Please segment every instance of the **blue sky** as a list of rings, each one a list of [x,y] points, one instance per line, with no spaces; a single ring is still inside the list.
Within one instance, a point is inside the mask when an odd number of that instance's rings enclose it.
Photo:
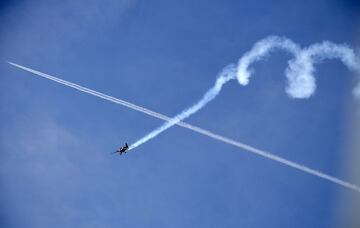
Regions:
[[[199,99],[213,84],[219,71],[229,63],[234,63],[259,40],[270,35],[286,36],[303,46],[327,40],[359,47],[359,4],[355,1],[320,0],[312,1],[268,1],[158,0],[84,1],[51,3],[47,1],[3,1],[0,5],[0,116],[1,120],[0,137],[0,227],[264,227],[357,227],[357,216],[360,211],[360,197],[358,193],[178,127],[174,127],[122,157],[109,154],[125,142],[133,142],[160,125],[161,121],[145,115],[56,84],[11,67],[5,61],[12,61],[59,77],[151,109],[172,117]],[[314,96],[304,100],[289,99],[284,90],[286,83],[284,72],[290,56],[280,51],[253,66],[256,71],[248,86],[242,87],[235,81],[228,83],[218,97],[202,110],[189,118],[187,122],[210,130],[359,185],[358,167],[359,148],[350,141],[356,139],[359,114],[358,102],[353,97],[351,91],[356,82],[356,75],[345,68],[339,61],[333,60],[317,65],[316,77],[318,88]]]

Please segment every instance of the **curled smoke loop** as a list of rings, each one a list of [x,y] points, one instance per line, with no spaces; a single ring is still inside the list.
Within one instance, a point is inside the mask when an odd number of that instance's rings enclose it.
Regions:
[[[344,44],[340,45],[327,41],[321,43],[315,44],[303,49],[297,44],[286,37],[270,36],[257,42],[250,51],[246,52],[239,60],[237,65],[231,64],[226,67],[220,72],[214,86],[208,90],[202,98],[197,103],[181,112],[170,120],[146,135],[131,145],[130,150],[142,144],[155,137],[164,131],[195,113],[201,109],[219,94],[224,84],[233,79],[237,79],[240,84],[244,86],[248,84],[250,78],[255,71],[248,67],[252,64],[261,60],[269,55],[274,49],[281,49],[293,55],[293,59],[288,61],[288,66],[285,71],[287,79],[287,84],[286,93],[292,98],[308,98],[312,96],[316,89],[316,81],[314,75],[315,69],[313,65],[327,59],[340,59],[348,69],[360,74],[360,62],[359,58],[351,48]],[[353,91],[355,97],[360,98],[360,84]]]
[[[297,55],[295,59],[289,61],[289,65],[286,71],[286,77],[287,75],[289,85],[286,91],[291,97],[298,98],[307,98],[314,94],[316,87],[315,79],[314,75],[313,75],[315,71],[314,64],[322,61],[326,59],[340,59],[347,68],[355,72],[360,73],[360,60],[353,50],[346,45],[339,45],[332,43],[328,41],[324,41],[323,43],[311,45],[310,47],[303,49],[301,53]],[[359,95],[360,84],[352,91],[356,98],[360,98],[360,93]]]

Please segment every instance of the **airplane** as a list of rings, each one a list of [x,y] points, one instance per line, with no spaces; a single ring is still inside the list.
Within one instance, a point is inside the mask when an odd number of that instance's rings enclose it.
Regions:
[[[122,153],[126,153],[126,151],[127,151],[129,147],[127,143],[124,144],[126,145],[116,150],[117,151],[113,153],[119,153],[119,155],[122,155]]]

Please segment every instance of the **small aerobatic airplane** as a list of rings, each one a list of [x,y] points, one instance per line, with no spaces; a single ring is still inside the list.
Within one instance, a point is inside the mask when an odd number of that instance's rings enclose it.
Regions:
[[[126,151],[127,151],[129,147],[127,143],[124,144],[126,145],[116,150],[117,151],[113,153],[119,153],[119,155],[122,155],[122,153],[126,153]]]

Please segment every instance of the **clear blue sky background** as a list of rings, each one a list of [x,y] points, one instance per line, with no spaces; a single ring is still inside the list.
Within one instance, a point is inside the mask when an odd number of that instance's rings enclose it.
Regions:
[[[358,193],[178,127],[174,127],[123,157],[109,154],[125,142],[133,142],[161,124],[159,120],[39,78],[10,66],[5,61],[12,61],[59,77],[171,116],[197,101],[213,84],[217,73],[227,64],[236,62],[257,41],[269,35],[287,36],[303,46],[327,40],[359,47],[359,3],[355,1],[321,0],[285,1],[185,0],[64,1],[1,1],[0,6],[0,203],[0,227],[275,227],[313,228],[332,227],[355,227],[359,208],[347,209],[347,202],[360,202]],[[347,146],[354,125],[351,119],[356,103],[351,93],[357,78],[335,59],[316,66],[318,89],[314,97],[304,100],[294,100],[286,96],[284,71],[290,56],[282,52],[275,52],[271,57],[254,65],[256,73],[247,87],[242,87],[235,81],[227,84],[218,98],[186,121],[193,124],[349,181],[359,185],[360,181],[350,174],[355,168],[347,165],[351,155],[359,152]]]

